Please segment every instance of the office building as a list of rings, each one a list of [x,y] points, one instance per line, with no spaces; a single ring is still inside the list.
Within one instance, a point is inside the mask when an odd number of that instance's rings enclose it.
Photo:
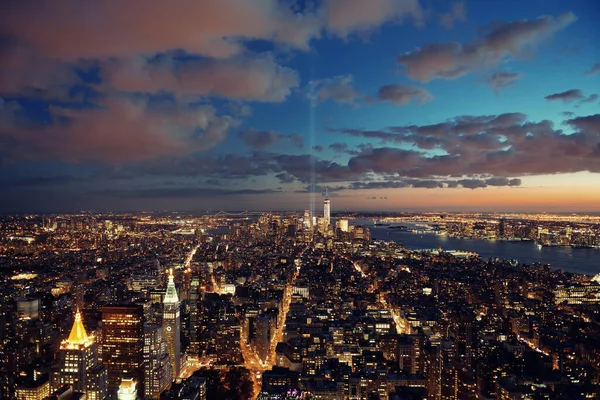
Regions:
[[[324,209],[324,230],[328,230],[330,226],[330,200],[328,196],[328,191],[327,188],[325,192]]]
[[[103,363],[107,368],[109,397],[113,398],[123,378],[131,378],[138,382],[137,391],[143,392],[143,352],[143,306],[134,304],[105,305],[102,309],[102,349]]]
[[[47,374],[45,377],[36,381],[31,381],[20,383],[16,386],[15,394],[16,400],[42,400],[50,395],[50,386]]]
[[[166,342],[164,338],[163,327],[159,325],[146,325],[144,328],[144,348],[143,352],[144,358],[144,371],[145,393],[146,398],[159,399],[160,393],[168,388],[173,380],[172,369]]]

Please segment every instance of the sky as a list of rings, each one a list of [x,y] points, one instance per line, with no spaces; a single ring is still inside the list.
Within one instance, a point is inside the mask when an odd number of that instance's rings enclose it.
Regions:
[[[0,212],[152,211],[285,210],[322,209],[323,193],[327,187],[333,211],[522,211],[569,212],[600,211],[600,8],[598,0],[463,0],[194,0],[64,1],[3,0],[0,18]]]

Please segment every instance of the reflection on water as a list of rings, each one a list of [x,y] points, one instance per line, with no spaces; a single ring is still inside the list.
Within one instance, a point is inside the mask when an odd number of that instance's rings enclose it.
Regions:
[[[377,227],[362,221],[357,220],[354,224],[361,224],[370,225],[372,239],[383,240],[392,240],[402,244],[408,249],[434,249],[440,247],[444,250],[458,250],[478,253],[484,259],[494,258],[515,259],[522,263],[529,264],[536,262],[544,264],[551,264],[554,268],[558,268],[573,272],[594,275],[600,272],[600,249],[578,249],[567,247],[544,247],[540,249],[532,242],[518,242],[492,241],[477,239],[462,239],[449,237],[445,235],[425,234],[416,234],[390,229],[386,226]]]

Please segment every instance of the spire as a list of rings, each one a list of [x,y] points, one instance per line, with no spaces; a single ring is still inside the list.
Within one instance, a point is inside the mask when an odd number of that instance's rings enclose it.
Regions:
[[[75,320],[67,341],[71,344],[75,345],[84,344],[88,341],[88,337],[81,319],[81,315],[78,308],[75,316]]]
[[[163,303],[175,303],[179,302],[177,291],[175,286],[173,273],[173,269],[171,267],[169,274],[167,289]]]

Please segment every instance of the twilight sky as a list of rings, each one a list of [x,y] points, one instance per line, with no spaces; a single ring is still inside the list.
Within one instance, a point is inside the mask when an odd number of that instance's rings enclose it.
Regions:
[[[258,210],[321,209],[321,192],[328,186],[334,210],[423,210],[600,211],[600,3],[596,0],[464,0],[180,0],[33,1],[6,0],[0,14],[0,212],[34,212],[152,210]]]

